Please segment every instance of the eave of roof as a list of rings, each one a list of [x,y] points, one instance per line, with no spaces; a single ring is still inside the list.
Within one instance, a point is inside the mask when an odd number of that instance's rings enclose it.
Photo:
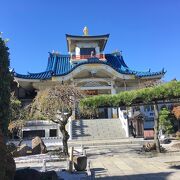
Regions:
[[[66,34],[66,38],[70,38],[74,39],[72,38],[77,39],[75,38],[82,39],[92,39],[97,38],[98,40],[98,38],[102,39],[105,38],[109,38],[109,36],[110,34],[99,35],[93,36],[90,35],[86,36],[74,35]]]
[[[23,79],[29,79],[44,80],[51,79],[52,75],[52,71],[43,71],[45,72],[35,73],[30,73],[26,75],[21,74],[14,72],[14,77],[20,78]]]
[[[47,66],[46,71],[39,73],[30,73],[27,75],[17,74],[19,73],[14,72],[14,76],[19,78],[30,79],[39,79],[41,80],[50,79],[54,76],[64,76],[70,73],[78,67],[87,64],[102,64],[110,66],[112,68],[119,73],[127,75],[133,75],[137,78],[142,78],[151,77],[162,76],[166,73],[164,70],[157,72],[149,72],[151,71],[144,72],[136,71],[129,69],[127,65],[125,63],[122,56],[118,56],[110,54],[106,54],[106,61],[102,61],[97,58],[91,58],[86,61],[78,63],[79,64],[72,64],[70,61],[70,56],[68,55],[59,55],[55,54],[55,55],[50,53],[50,55]]]

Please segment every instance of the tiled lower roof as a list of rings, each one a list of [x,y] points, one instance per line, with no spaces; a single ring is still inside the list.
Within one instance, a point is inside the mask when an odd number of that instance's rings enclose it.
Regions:
[[[46,71],[38,73],[29,73],[26,75],[19,74],[15,72],[14,71],[14,76],[19,78],[28,79],[41,79],[39,80],[47,79],[51,79],[52,76],[63,76],[68,74],[78,67],[85,64],[104,64],[109,66],[115,70],[116,71],[122,74],[133,75],[140,78],[144,77],[161,75],[165,74],[164,70],[157,72],[149,72],[151,71],[144,72],[136,71],[132,70],[128,67],[124,61],[122,56],[114,54],[106,54],[105,57],[106,60],[104,61],[100,60],[97,58],[91,58],[86,61],[76,63],[71,63],[69,55],[64,55],[54,54],[50,53],[50,55],[48,59],[48,63],[47,66]]]
[[[34,73],[29,73],[26,75],[21,74],[14,72],[14,76],[19,78],[28,79],[43,79],[41,80],[46,79],[50,79],[52,76],[53,72],[51,71],[44,71],[46,72]]]

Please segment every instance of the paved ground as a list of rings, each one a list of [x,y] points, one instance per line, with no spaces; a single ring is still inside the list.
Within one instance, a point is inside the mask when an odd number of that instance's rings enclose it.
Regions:
[[[89,150],[88,154],[90,155],[89,158],[91,161],[91,168],[95,170],[96,178],[103,179],[118,179],[129,180],[133,179],[134,180],[148,179],[167,180],[180,180],[180,155],[170,154],[172,155],[166,155],[158,157],[152,157],[152,155],[139,155],[137,149],[139,148],[138,145],[134,145],[126,146],[110,146],[105,148],[97,148]]]
[[[139,143],[115,143],[115,139],[113,143],[108,143],[100,144],[100,142],[87,146],[85,144],[85,149],[90,162],[91,168],[95,173],[97,179],[107,179],[111,180],[115,179],[132,180],[130,179],[137,180],[151,179],[164,180],[180,180],[180,153],[173,153],[160,155],[155,157],[150,154],[145,155],[140,153],[139,150],[141,146]],[[58,171],[63,168],[66,168],[67,163],[64,161],[60,162],[47,162],[47,170],[54,170]],[[36,163],[17,163],[17,168],[26,166],[27,167],[32,167],[41,170],[42,166],[42,163]],[[85,142],[89,145],[90,143]]]

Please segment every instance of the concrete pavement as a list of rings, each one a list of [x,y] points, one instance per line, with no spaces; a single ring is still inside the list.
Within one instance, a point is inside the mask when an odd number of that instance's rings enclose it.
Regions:
[[[107,158],[101,157],[94,159],[91,163],[91,167],[95,172],[96,178],[103,179],[121,179],[126,180],[126,179],[130,180],[153,179],[162,180],[160,179],[167,180],[179,180],[180,178],[180,160],[179,156],[173,158],[177,161],[173,163],[177,163],[176,165],[172,165],[167,163],[165,158],[163,163],[156,158],[150,158],[120,157],[105,157]],[[177,159],[179,160],[178,162]]]
[[[141,154],[139,150],[143,145],[137,141],[136,143],[121,143],[124,141],[129,141],[127,140],[114,140],[110,142],[108,141],[105,142],[101,141],[97,141],[93,143],[88,142],[84,143],[84,147],[86,151],[88,157],[88,161],[90,161],[90,167],[95,174],[96,179],[114,180],[115,179],[132,180],[130,179],[137,180],[149,180],[153,179],[158,180],[180,180],[180,153],[168,153],[155,156],[150,153],[146,154]],[[47,162],[47,170],[54,170],[58,171],[63,168],[66,168],[67,163],[64,160],[59,162]],[[30,162],[32,163],[17,163],[17,168],[23,167],[27,166],[41,170],[42,166],[42,163],[36,163]],[[76,143],[76,146],[81,144]]]
[[[89,153],[89,158],[88,158],[91,162],[91,167],[94,171],[97,179],[107,179],[112,180],[110,179],[137,180],[146,179],[151,180],[149,179],[166,180],[180,180],[180,155],[175,153],[173,154],[169,154],[157,156],[152,156],[152,154],[147,155],[139,154],[139,145],[137,144],[131,145],[122,145],[103,147],[97,147],[93,149],[91,148],[87,150],[87,156]]]

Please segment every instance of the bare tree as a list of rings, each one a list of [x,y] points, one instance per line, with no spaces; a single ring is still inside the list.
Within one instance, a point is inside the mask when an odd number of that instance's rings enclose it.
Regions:
[[[19,144],[20,145],[23,140],[22,129],[26,123],[26,120],[29,119],[29,114],[30,106],[22,106],[22,104],[20,100],[14,95],[14,92],[11,93],[10,102],[10,111],[9,116],[10,118],[10,122],[8,126],[8,129],[14,138],[15,133],[16,134],[20,141]]]
[[[40,90],[37,95],[32,105],[31,111],[31,115],[33,116],[37,116],[41,114],[47,119],[48,119],[60,125],[60,130],[62,134],[63,151],[64,155],[68,155],[68,147],[67,142],[69,138],[69,134],[66,130],[66,126],[68,122],[68,120],[71,116],[74,109],[75,109],[75,105],[83,96],[80,90],[79,90],[73,86],[67,85],[58,85],[42,90]]]
[[[177,106],[173,108],[172,112],[178,121],[178,131],[180,131],[180,106]]]
[[[14,134],[16,134],[16,135],[19,139],[19,144],[18,145],[20,146],[23,140],[23,135],[22,130],[23,126],[24,128],[25,122],[24,120],[13,120],[15,121],[11,121],[8,126],[8,129],[12,135],[13,139],[14,138]]]

